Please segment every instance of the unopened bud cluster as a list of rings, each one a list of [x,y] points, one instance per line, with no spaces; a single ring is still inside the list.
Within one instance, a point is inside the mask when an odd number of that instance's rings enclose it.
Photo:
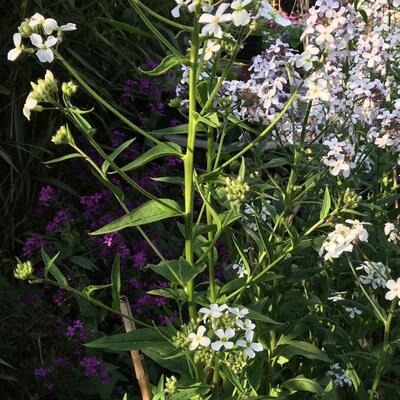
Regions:
[[[74,145],[74,140],[69,128],[68,125],[63,125],[58,129],[56,133],[51,139],[51,140],[55,145],[68,144]]]
[[[61,88],[63,93],[70,97],[76,93],[78,88],[71,80],[70,82],[66,82],[62,83],[62,87]]]
[[[173,375],[170,377],[166,377],[165,388],[165,393],[168,394],[172,395],[176,393],[177,391],[177,378]]]
[[[33,267],[31,261],[22,262],[18,260],[17,266],[16,267],[14,271],[14,277],[21,280],[26,280],[30,278],[33,273]]]
[[[233,180],[231,178],[227,177],[226,177],[225,181],[226,185],[227,199],[231,202],[239,201],[242,202],[245,200],[247,195],[250,190],[250,188],[248,184],[244,182],[243,181],[241,177],[240,176]]]
[[[343,201],[347,209],[354,209],[358,207],[359,202],[361,201],[362,197],[357,194],[356,192],[349,188],[347,188],[343,196]]]
[[[49,70],[47,70],[44,79],[39,79],[36,83],[32,82],[31,83],[32,90],[29,94],[25,102],[23,109],[23,113],[26,118],[30,121],[30,115],[32,111],[42,111],[43,107],[39,103],[49,103],[51,104],[56,102],[57,94],[58,91],[57,82],[54,77],[53,73]]]

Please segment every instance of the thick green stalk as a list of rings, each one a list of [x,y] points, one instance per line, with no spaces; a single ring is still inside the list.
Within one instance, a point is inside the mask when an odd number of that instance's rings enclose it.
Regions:
[[[216,293],[215,279],[214,256],[212,249],[208,255],[209,282],[210,286],[210,292],[211,302],[215,303],[217,298]],[[212,163],[213,159],[214,143],[214,129],[210,127],[208,128],[207,147],[207,172],[211,172],[213,167]],[[211,212],[207,207],[206,211],[207,225],[213,225],[213,218]],[[208,240],[211,244],[214,240],[214,232],[210,231],[208,234]],[[208,201],[211,205],[211,193],[210,182],[208,185]]]
[[[194,155],[195,149],[196,127],[197,123],[196,118],[196,105],[197,67],[199,47],[199,24],[200,2],[197,1],[192,34],[191,38],[190,59],[189,86],[189,111],[188,134],[186,154],[183,158],[184,164],[184,182],[185,188],[184,192],[185,204],[185,259],[192,266],[194,262],[193,253],[193,218],[194,196]],[[195,319],[195,310],[193,286],[193,281],[187,282],[187,291],[189,307],[189,315],[191,319]]]
[[[390,340],[390,330],[394,312],[397,304],[397,300],[396,298],[392,301],[389,313],[384,325],[384,334],[383,347],[377,365],[374,379],[370,393],[370,400],[374,399],[384,370],[387,359],[391,349]]]

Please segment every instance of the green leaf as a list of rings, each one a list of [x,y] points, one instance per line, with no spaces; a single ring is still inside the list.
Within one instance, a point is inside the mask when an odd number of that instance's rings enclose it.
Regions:
[[[246,307],[249,311],[249,313],[247,314],[250,319],[252,319],[270,324],[279,325],[284,325],[266,316],[265,315],[250,309],[251,308]]]
[[[176,66],[189,63],[189,60],[187,58],[180,56],[176,54],[173,54],[166,56],[159,65],[152,70],[147,71],[140,69],[144,74],[152,76],[158,76],[163,74]]]
[[[314,345],[310,343],[299,341],[292,340],[285,343],[285,339],[282,339],[284,343],[280,343],[282,347],[279,348],[279,354],[284,356],[289,359],[294,356],[301,356],[305,357],[309,359],[313,359],[318,360],[329,363],[332,363],[332,360],[324,352]]]
[[[113,335],[111,336],[106,336],[84,344],[86,347],[93,348],[104,348],[115,351],[143,350],[147,348],[155,348],[160,349],[165,348],[169,350],[173,350],[172,346],[166,340],[156,329],[150,328],[142,328],[126,333]]]
[[[98,271],[98,269],[97,267],[88,257],[84,256],[74,256],[69,259],[73,262],[73,263],[81,267],[90,271]]]
[[[174,260],[162,261],[158,264],[150,264],[146,266],[146,269],[149,268],[160,275],[167,279],[171,282],[178,284],[182,286],[186,286],[187,282],[193,279],[204,270],[206,266],[204,265],[200,267],[196,266],[192,266],[188,263],[182,258],[178,260]]]
[[[112,286],[112,301],[113,299],[112,305],[113,309],[117,311],[120,311],[120,292],[121,286],[120,265],[120,257],[119,253],[117,253],[112,268],[111,278]]]
[[[287,389],[294,393],[300,391],[304,391],[319,394],[323,394],[323,389],[321,385],[316,381],[305,377],[300,375],[294,378],[288,380],[283,383],[282,387]]]
[[[107,284],[103,285],[91,285],[87,286],[82,290],[82,294],[89,299],[91,298],[91,294],[96,291],[106,289],[112,286],[112,284]]]
[[[109,18],[101,17],[97,17],[96,19],[100,21],[104,22],[118,29],[140,36],[148,38],[153,38],[153,35],[136,27],[132,25],[114,20]]]
[[[196,119],[201,122],[213,128],[217,128],[221,126],[221,122],[219,121],[217,113],[213,112],[215,113],[210,113],[203,116],[199,115],[201,114],[196,113]]]
[[[45,264],[45,277],[47,276],[48,272],[55,278],[57,282],[65,286],[68,286],[68,282],[66,278],[59,269],[54,263],[55,259],[56,260],[60,253],[59,252],[54,256],[50,259],[50,258],[42,246],[41,251],[42,258]]]
[[[109,160],[108,160],[105,160],[101,168],[103,173],[105,174],[110,166],[110,162],[108,161],[110,160],[113,161],[126,149],[135,141],[135,138],[133,138],[123,143],[118,147],[108,156]]]
[[[238,176],[243,180],[244,180],[246,172],[246,164],[245,159],[243,156],[241,159],[241,164]]]
[[[120,218],[89,234],[92,235],[102,235],[118,231],[126,228],[139,226],[159,221],[164,219],[181,216],[182,212],[176,210],[180,210],[180,205],[175,201],[168,199],[160,199],[161,203],[155,200],[151,200],[134,210]]]
[[[44,162],[45,165],[57,163],[70,159],[77,158],[83,158],[83,156],[81,154],[77,153],[71,153],[58,158],[57,158]]]
[[[168,155],[172,155],[181,156],[182,154],[181,149],[179,145],[171,142],[167,142],[169,143],[158,144],[153,147],[128,164],[120,169],[125,172],[141,167],[154,160]]]
[[[160,177],[150,178],[153,180],[159,182],[172,184],[179,185],[183,185],[184,183],[184,177],[172,176],[170,177]]]
[[[321,210],[320,213],[320,220],[324,220],[329,214],[329,213],[331,206],[331,198],[328,186],[326,186],[325,189],[324,197]]]

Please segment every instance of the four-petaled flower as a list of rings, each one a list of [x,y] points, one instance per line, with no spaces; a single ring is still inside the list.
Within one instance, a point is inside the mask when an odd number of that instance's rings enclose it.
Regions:
[[[23,47],[21,44],[22,38],[20,33],[15,33],[13,36],[13,41],[15,48],[10,50],[8,53],[7,58],[10,61],[15,61],[23,51]]]
[[[250,16],[249,12],[244,8],[252,2],[252,0],[234,0],[231,5],[231,7],[234,11],[232,13],[232,20],[235,26],[244,26],[248,25],[250,21]]]
[[[39,13],[35,13],[30,19],[29,24],[29,26],[33,28],[37,26],[42,26],[43,29],[46,34],[46,35],[50,35],[53,31],[57,29],[58,27],[57,21],[52,18],[46,18],[40,14]]]
[[[395,280],[391,279],[386,282],[386,288],[390,289],[389,290],[385,295],[385,299],[392,301],[393,300],[397,297],[399,299],[400,299],[400,278],[398,278],[396,282]],[[399,300],[399,305],[400,305],[400,301]]]
[[[243,347],[245,352],[249,358],[254,358],[255,356],[255,352],[258,352],[263,351],[263,347],[260,343],[256,342],[253,342],[254,332],[255,331],[247,331],[245,335],[245,340],[243,339],[239,339],[236,344],[240,347]]]
[[[212,58],[213,54],[219,51],[221,47],[221,45],[212,40],[207,40],[207,41],[203,49],[204,53],[204,60],[208,61],[209,60]]]
[[[229,340],[235,336],[235,332],[232,328],[228,328],[224,330],[222,329],[218,329],[215,331],[215,335],[220,339],[211,344],[211,348],[215,351],[220,351],[221,347],[225,347],[225,349],[232,349],[234,344],[233,342]]]
[[[211,304],[209,309],[205,307],[202,307],[199,311],[199,313],[204,314],[203,319],[204,323],[206,323],[206,322],[209,317],[217,319],[218,318],[222,315],[222,312],[228,308],[226,305],[219,306],[218,304]]]
[[[209,338],[203,335],[206,331],[206,327],[202,325],[201,324],[198,328],[196,333],[192,332],[188,334],[188,338],[191,342],[189,346],[189,350],[195,350],[199,345],[205,347],[209,346],[211,342],[210,338]]]
[[[249,319],[245,319],[245,321],[239,320],[236,321],[236,325],[241,329],[246,331],[246,334],[248,331],[252,331],[255,329],[256,325]]]
[[[50,48],[53,46],[57,43],[57,38],[53,36],[48,36],[48,38],[43,43],[43,38],[38,34],[33,34],[29,37],[33,45],[39,49],[35,52],[38,58],[41,62],[47,62],[51,63],[54,59],[54,54],[52,49]]]
[[[202,34],[213,34],[217,38],[222,38],[223,32],[221,27],[219,24],[231,21],[233,16],[229,13],[224,15],[224,13],[230,5],[226,3],[221,3],[216,11],[215,15],[208,13],[203,13],[200,17],[199,21],[201,24],[205,24],[202,30]]]

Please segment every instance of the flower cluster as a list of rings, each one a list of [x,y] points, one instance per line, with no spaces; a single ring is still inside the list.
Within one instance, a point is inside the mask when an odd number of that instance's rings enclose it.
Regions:
[[[359,241],[364,242],[368,242],[368,232],[364,227],[365,223],[358,220],[354,220],[347,219],[345,224],[335,224],[335,230],[329,234],[327,238],[322,245],[319,253],[322,257],[324,253],[324,259],[328,260],[331,258],[338,258],[345,252],[352,252],[354,244]]]
[[[240,176],[233,180],[227,176],[225,180],[226,186],[227,199],[231,202],[240,201],[238,202],[243,202],[245,199],[250,189],[249,185],[247,183],[243,182],[243,180]]]
[[[33,267],[31,261],[22,262],[18,260],[18,261],[15,271],[14,269],[14,274],[15,278],[22,280],[25,280],[30,278],[33,273]]]
[[[254,339],[256,325],[246,316],[249,312],[247,309],[241,309],[234,307],[229,307],[226,305],[211,304],[210,308],[202,307],[199,311],[202,316],[203,325],[199,325],[196,331],[188,333],[187,338],[189,343],[188,348],[193,351],[199,348],[210,348],[215,353],[221,354],[221,352],[227,355],[231,353],[236,353],[240,356],[251,358],[255,358],[255,353],[263,350],[262,345]]]
[[[36,12],[32,17],[26,19],[19,25],[18,32],[13,35],[14,48],[8,52],[7,60],[14,61],[24,52],[31,53],[35,52],[36,55],[40,62],[44,63],[45,62],[51,63],[54,59],[53,47],[62,41],[63,32],[76,30],[76,25],[72,23],[59,26],[56,20],[52,18],[47,18]],[[29,38],[34,48],[30,48],[22,44],[23,38]],[[52,32],[57,32],[55,37]]]
[[[384,288],[386,286],[386,282],[388,278],[388,274],[390,274],[390,269],[386,267],[382,262],[372,262],[366,261],[360,266],[356,269],[364,271],[367,275],[360,275],[360,282],[366,285],[371,285],[374,290],[380,287]]]
[[[339,364],[340,363],[336,363],[332,365],[331,365],[330,369],[327,373],[328,376],[332,379],[335,386],[340,387],[348,386],[352,386],[352,382],[343,369]]]
[[[43,107],[39,104],[44,103],[48,103],[52,104],[56,102],[56,98],[58,90],[57,83],[52,72],[50,70],[46,70],[44,79],[40,79],[35,83],[31,82],[32,91],[28,95],[25,102],[23,109],[23,113],[26,118],[30,121],[30,116],[32,111],[42,111]]]
[[[388,237],[388,241],[394,243],[392,244],[397,245],[400,241],[400,233],[398,227],[392,223],[389,223],[389,222],[385,224],[384,228],[384,232],[387,237]]]

